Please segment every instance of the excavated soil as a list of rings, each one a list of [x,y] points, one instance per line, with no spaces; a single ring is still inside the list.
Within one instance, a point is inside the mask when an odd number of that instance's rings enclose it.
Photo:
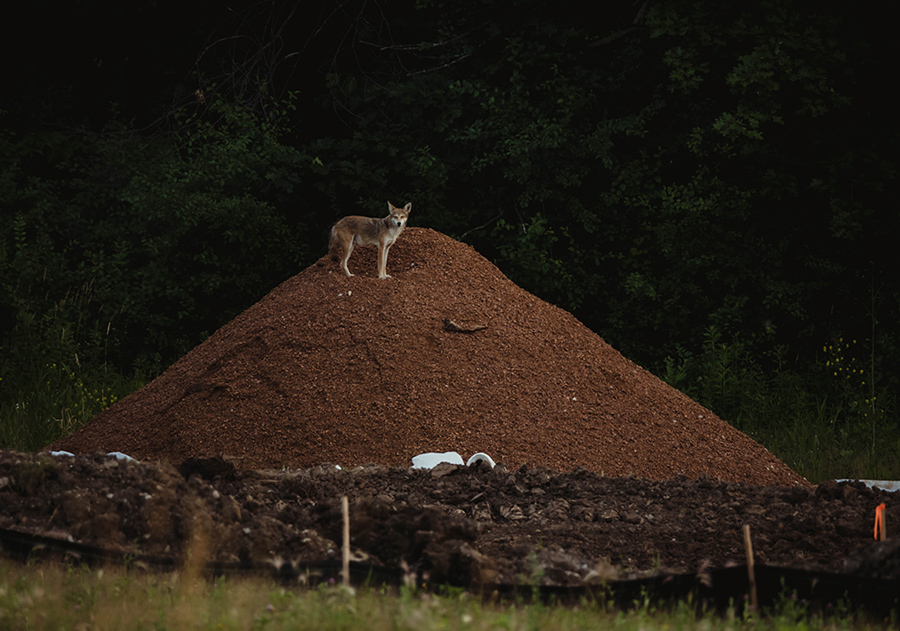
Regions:
[[[51,447],[75,452],[75,458],[0,451],[0,528],[136,554],[180,556],[193,544],[213,561],[317,561],[340,558],[341,495],[350,498],[351,545],[356,559],[378,566],[411,568],[437,582],[571,585],[660,568],[686,572],[744,562],[743,525],[750,525],[757,562],[897,577],[897,545],[874,543],[872,525],[877,504],[886,503],[889,524],[900,518],[899,495],[872,490],[859,483],[811,485],[758,444],[628,360],[567,313],[520,289],[471,248],[430,230],[410,228],[398,240],[387,263],[392,280],[375,279],[374,248],[358,248],[349,264],[357,277],[343,277],[327,258],[286,281],[147,385]],[[500,463],[494,469],[443,464],[430,471],[408,469],[412,455],[452,449],[465,457],[483,450]],[[119,450],[140,460],[124,462],[101,454]]]
[[[199,547],[210,561],[306,563],[340,559],[342,528],[341,495],[349,497],[352,558],[392,569],[406,567],[434,583],[448,582],[462,586],[500,584],[580,586],[591,581],[624,578],[660,570],[691,573],[745,562],[742,526],[750,525],[756,563],[853,573],[867,577],[900,578],[900,537],[881,544],[873,541],[873,520],[877,504],[886,503],[888,524],[900,524],[900,496],[854,483],[827,482],[816,487],[745,484],[704,478],[655,481],[631,477],[608,477],[582,469],[563,474],[542,468],[439,465],[433,470],[365,466],[345,471],[326,465],[300,470],[241,471],[221,458],[189,460],[178,465],[126,462],[102,455],[66,457],[0,451],[0,528],[83,543],[134,555],[160,555],[178,559]]]

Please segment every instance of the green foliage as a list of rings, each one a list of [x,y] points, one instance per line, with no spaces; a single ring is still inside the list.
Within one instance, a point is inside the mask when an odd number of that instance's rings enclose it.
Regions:
[[[176,131],[145,138],[115,121],[101,134],[45,132],[0,135],[0,203],[0,348],[0,439],[3,445],[33,450],[74,429],[183,354],[285,278],[310,262],[321,235],[311,229],[293,192],[303,173],[301,154],[280,141],[289,104],[279,117],[261,118],[239,106],[213,101],[202,113],[175,116]]]
[[[109,365],[83,367],[75,364],[71,367],[54,363],[29,366],[28,361],[38,362],[39,358],[33,352],[24,356],[13,357],[13,362],[4,362],[4,370],[15,364],[16,373],[6,372],[0,379],[0,447],[26,451],[38,451],[55,440],[71,433],[91,420],[94,416],[144,384],[140,377],[126,379],[113,372]]]
[[[118,209],[104,247],[91,252],[95,267],[115,262],[119,256],[128,258],[122,267],[129,274],[109,288],[117,303],[126,305],[134,318],[132,331],[145,331],[143,343],[146,352],[168,358],[180,355],[271,288],[273,279],[290,275],[309,255],[308,244],[294,236],[291,229],[303,232],[304,220],[296,215],[285,217],[275,207],[289,198],[298,176],[292,172],[301,157],[278,142],[278,128],[239,107],[214,103],[204,117],[185,120],[181,133],[149,143],[142,161],[153,160],[152,167],[133,171],[123,182]]]
[[[2,303],[11,315],[15,337],[21,338],[26,322],[54,320],[68,327],[81,360],[111,359],[122,373],[138,367],[155,373],[269,290],[277,279],[287,277],[312,256],[302,214],[285,212],[298,178],[299,153],[279,143],[279,127],[238,107],[215,102],[201,115],[180,119],[177,133],[145,139],[117,126],[98,136],[74,135],[54,144],[68,147],[63,156],[41,151],[28,170],[47,175],[26,177],[22,163],[32,159],[31,146],[41,139],[28,136],[7,144],[9,187],[2,234],[4,273]],[[71,362],[73,354],[49,354],[48,360]]]
[[[352,95],[346,89],[348,75],[333,80],[335,102],[352,114],[353,138],[316,146],[335,207],[370,203],[367,193],[398,187],[419,201],[416,221],[468,240],[526,288],[569,309],[631,358],[656,368],[675,344],[697,349],[709,324],[740,332],[753,355],[777,340],[812,366],[818,341],[832,329],[851,330],[861,314],[848,310],[824,312],[828,304],[852,304],[861,296],[852,282],[871,258],[888,258],[888,249],[872,250],[871,234],[892,229],[891,198],[882,193],[896,175],[889,138],[896,138],[896,125],[885,136],[855,113],[854,80],[867,45],[858,25],[824,5],[811,12],[791,2],[736,7],[672,1],[650,5],[640,18],[610,10],[611,20],[588,19],[576,10],[558,11],[535,2],[486,2],[473,7],[438,1],[421,4],[413,23],[396,28],[418,45],[389,43],[356,72]]]
[[[583,290],[575,281],[564,259],[556,256],[554,252],[560,249],[557,245],[560,239],[543,216],[539,215],[531,218],[528,224],[514,225],[500,218],[491,232],[500,245],[498,249],[498,265],[509,268],[513,275],[512,280],[518,284],[525,286],[541,283],[552,296],[553,301],[567,309],[574,310],[579,306],[584,297]],[[563,238],[570,243],[572,239],[564,227],[559,230]],[[571,260],[570,255],[564,258]],[[563,255],[570,254],[564,251]]]
[[[121,377],[106,359],[105,351],[109,341],[109,324],[105,336],[91,323],[93,295],[91,285],[87,284],[50,305],[35,294],[36,288],[26,291],[20,286],[13,289],[11,296],[14,305],[12,331],[4,342],[0,362],[0,447],[29,451],[38,450],[54,440],[70,433],[143,383],[141,376],[128,379]]]
[[[886,422],[889,407],[895,410],[896,400],[874,406],[865,383],[869,376],[851,353],[858,345],[841,339],[824,346],[820,365],[811,372],[801,373],[785,364],[785,347],[776,347],[768,358],[758,359],[750,352],[749,346],[738,337],[725,341],[719,329],[710,326],[700,354],[695,355],[685,350],[667,358],[661,377],[767,447],[796,471],[814,483],[836,478],[895,479],[900,476],[900,428]],[[822,379],[820,371],[826,371],[834,380]]]

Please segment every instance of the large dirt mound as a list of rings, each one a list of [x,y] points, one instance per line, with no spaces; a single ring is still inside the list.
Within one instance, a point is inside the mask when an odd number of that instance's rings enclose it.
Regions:
[[[356,277],[341,275],[336,264],[326,258],[286,281],[148,384],[51,447],[78,452],[121,451],[143,460],[179,462],[189,457],[221,455],[243,469],[310,466],[327,461],[349,466],[370,462],[403,467],[420,452],[456,450],[465,456],[482,450],[513,468],[528,463],[565,471],[579,466],[611,476],[631,474],[652,479],[701,476],[760,484],[809,484],[760,445],[624,357],[569,314],[520,289],[473,249],[432,230],[409,228],[392,248],[388,266],[391,280],[375,279],[375,248],[357,248],[349,264]]]

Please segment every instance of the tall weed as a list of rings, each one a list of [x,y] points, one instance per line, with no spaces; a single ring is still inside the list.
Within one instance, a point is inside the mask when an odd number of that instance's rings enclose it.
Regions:
[[[141,377],[126,378],[118,374],[104,358],[112,326],[110,321],[102,332],[97,330],[96,314],[91,307],[91,287],[87,284],[55,301],[20,287],[13,294],[16,310],[12,334],[0,342],[3,351],[0,355],[0,447],[29,451],[39,450],[51,442],[76,430],[100,412],[143,384]]]
[[[735,337],[726,341],[718,328],[709,327],[700,353],[696,356],[680,348],[676,356],[667,358],[661,376],[667,383],[681,390],[769,449],[796,471],[814,483],[834,478],[859,478],[892,479],[900,477],[900,428],[887,422],[891,404],[875,395],[874,359],[864,365],[852,355],[857,343],[839,338],[823,347],[823,354],[809,372],[802,373],[786,365],[783,349],[775,349],[764,364],[755,359],[741,339]]]

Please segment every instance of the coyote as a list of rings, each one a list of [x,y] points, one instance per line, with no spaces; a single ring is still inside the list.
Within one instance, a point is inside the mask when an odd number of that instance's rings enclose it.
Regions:
[[[382,219],[358,216],[347,216],[337,222],[331,229],[329,245],[329,251],[333,259],[340,260],[340,266],[348,277],[354,276],[346,266],[355,245],[378,245],[378,278],[383,279],[392,278],[386,272],[386,264],[389,249],[404,230],[411,208],[411,202],[401,209],[388,202],[389,215]]]

